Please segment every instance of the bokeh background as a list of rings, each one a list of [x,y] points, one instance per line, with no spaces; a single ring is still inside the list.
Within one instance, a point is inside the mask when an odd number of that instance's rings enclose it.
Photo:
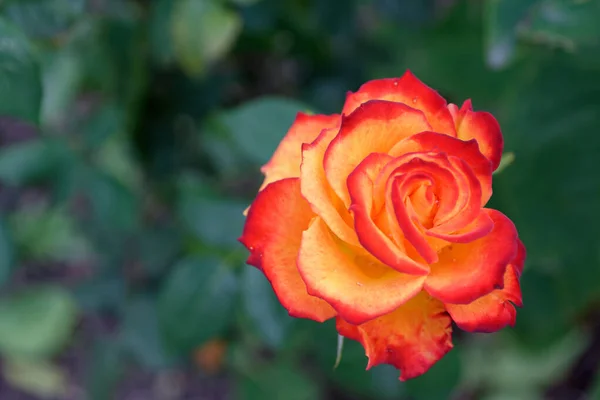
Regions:
[[[600,2],[596,0],[331,0],[0,0],[0,399],[234,400],[491,399],[600,399],[600,89]],[[519,311],[516,328],[489,335],[455,332],[455,349],[422,377],[402,384],[395,369],[384,366],[365,372],[366,358],[359,344],[346,340],[340,366],[334,370],[337,341],[334,325],[291,319],[277,301],[262,273],[244,264],[247,253],[237,241],[244,222],[242,214],[261,184],[260,166],[266,162],[298,112],[338,113],[348,90],[355,90],[368,79],[400,76],[407,68],[455,104],[471,98],[476,109],[491,111],[500,122],[513,162],[495,177],[492,205],[513,219],[529,252],[522,280],[525,307]]]

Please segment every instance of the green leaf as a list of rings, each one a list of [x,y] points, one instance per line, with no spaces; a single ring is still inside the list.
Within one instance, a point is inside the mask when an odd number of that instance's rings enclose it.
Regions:
[[[54,53],[50,53],[46,58],[42,66],[43,72],[43,96],[41,108],[41,126],[51,126],[59,129],[60,123],[68,116],[71,111],[71,106],[79,88],[82,80],[83,70],[82,61],[80,55],[68,48]]]
[[[111,311],[120,309],[126,300],[126,295],[125,278],[122,273],[105,276],[94,276],[93,278],[79,284],[73,288],[73,294],[81,308],[87,311],[109,310]]]
[[[75,304],[68,292],[58,287],[42,287],[30,288],[0,301],[0,353],[9,356],[42,357],[54,355],[69,341],[76,319],[77,313]]]
[[[238,246],[237,238],[241,235],[245,218],[242,212],[246,209],[247,204],[229,200],[220,200],[208,198],[189,190],[182,193],[178,207],[178,213],[181,220],[186,228],[207,244],[218,246]]]
[[[0,148],[0,180],[6,184],[18,186],[29,184],[45,178],[54,173],[60,156],[59,152],[64,151],[64,149],[58,148],[65,145],[62,143],[47,139],[33,139]]]
[[[119,134],[124,130],[126,115],[116,102],[109,102],[105,104],[88,119],[83,129],[84,142],[87,149],[95,152],[105,144],[110,138]]]
[[[167,353],[164,343],[160,335],[156,301],[149,297],[141,297],[132,298],[128,301],[122,315],[122,326],[119,339],[124,351],[131,355],[141,365],[154,370],[158,370],[171,366],[176,360]],[[177,321],[178,324],[183,321]]]
[[[142,22],[146,20],[135,15],[140,13],[137,3],[129,2],[118,2],[124,10],[121,18],[110,19],[102,27],[101,36],[107,47],[107,54],[110,58],[111,65],[114,69],[115,75],[114,87],[116,98],[120,107],[126,112],[127,124],[134,123],[133,117],[137,114],[144,99],[150,71],[146,63],[147,55],[146,44],[147,38],[146,27]],[[89,45],[97,46],[96,42]]]
[[[500,163],[498,167],[493,173],[494,174],[498,174],[502,172],[502,171],[513,163],[515,159],[515,157],[514,153],[510,152],[506,153],[504,153],[501,158]]]
[[[126,233],[136,228],[139,209],[138,200],[129,188],[125,186],[112,176],[102,171],[94,169],[90,169],[82,171],[81,184],[83,191],[91,204],[92,210],[92,220],[94,223],[93,228],[106,233],[110,232],[112,235]]]
[[[139,235],[139,255],[142,266],[147,273],[153,276],[161,276],[176,258],[182,249],[182,236],[181,231],[171,227],[162,227],[158,228],[145,230]]]
[[[323,398],[318,387],[316,386],[315,381],[308,378],[305,374],[291,366],[286,364],[276,364],[266,367],[258,368],[242,377],[238,385],[236,398],[240,400],[277,400],[281,399],[292,400],[317,400]]]
[[[104,271],[111,270],[121,270],[122,264],[131,262],[130,248],[124,245],[139,228],[141,208],[140,199],[126,187],[119,182],[113,177],[103,172],[88,166],[80,162],[75,164],[75,170],[67,171],[61,176],[69,178],[69,172],[73,174],[72,179],[67,188],[61,191],[74,193],[86,208],[80,228],[96,249],[103,249],[94,253],[94,260],[97,266]]]
[[[298,112],[303,112],[311,107],[290,99],[274,97],[264,97],[259,99],[250,101],[236,108],[223,113],[220,117],[221,122],[229,131],[246,156],[262,165],[268,161],[294,121]]]
[[[178,263],[168,277],[159,295],[159,318],[161,330],[166,341],[171,349],[175,352],[187,353],[208,340],[222,334],[232,321],[234,314],[234,308],[237,298],[238,282],[230,267],[217,258],[189,258]]]
[[[0,17],[0,64],[0,87],[2,91],[0,98],[0,116],[10,116],[38,124],[42,97],[42,87],[41,74],[36,56],[30,44],[24,35],[16,28]]]
[[[36,205],[19,210],[11,215],[9,220],[16,244],[20,252],[25,258],[46,261],[62,261],[73,262],[87,260],[92,253],[92,246],[81,233],[72,215],[63,208],[48,209],[43,206]]]
[[[199,143],[203,151],[202,156],[208,160],[218,174],[218,179],[224,182],[229,182],[233,179],[239,179],[240,176],[254,172],[257,176],[261,173],[242,153],[239,149],[236,142],[229,133],[229,130],[224,127],[221,116],[217,115],[216,117],[205,119],[200,129],[202,135],[198,137]]]
[[[11,233],[8,230],[4,219],[0,219],[0,286],[4,284],[9,280],[14,264],[15,260],[14,253],[14,245]]]
[[[171,63],[174,59],[174,54],[173,43],[171,39],[171,35],[165,34],[169,31],[175,2],[171,0],[156,0],[149,6],[151,7],[149,24],[151,53],[156,63],[164,65]]]
[[[129,139],[123,132],[111,135],[96,152],[94,159],[96,165],[101,169],[116,179],[121,184],[134,192],[141,188],[142,174],[136,159],[134,158],[133,153]]]
[[[119,72],[114,64],[113,55],[108,40],[104,18],[98,18],[94,19],[90,19],[73,31],[73,36],[69,47],[78,57],[81,64],[82,72],[82,78],[88,88],[92,88],[108,94],[113,94],[116,90],[118,75]]]
[[[68,376],[60,367],[46,360],[40,359],[14,358],[6,358],[3,363],[3,372],[4,378],[8,384],[25,392],[42,399],[50,399],[63,398],[67,396],[68,388]]]
[[[182,0],[176,4],[171,20],[171,32],[176,59],[189,76],[201,76],[210,65],[225,55],[233,44],[241,30],[242,22],[236,13],[224,7],[220,2],[212,0]]]
[[[124,361],[120,346],[116,343],[108,341],[96,342],[88,359],[90,363],[86,379],[86,387],[90,400],[105,400],[114,398],[116,387],[124,372]]]
[[[68,204],[75,198],[81,198],[82,191],[81,188],[81,182],[87,168],[80,155],[64,146],[65,153],[60,156],[56,166],[55,170],[49,180],[48,188],[50,192],[53,203],[58,204]]]
[[[244,309],[255,329],[264,343],[273,348],[278,348],[283,344],[288,332],[294,321],[288,314],[288,312],[282,307],[273,290],[267,278],[257,269],[253,267],[247,266],[243,269],[242,284],[242,300]]]
[[[27,35],[31,36],[42,37],[53,36],[67,29],[72,22],[84,13],[86,5],[86,0],[7,0],[7,4],[4,8],[4,13],[7,17],[24,31]]]

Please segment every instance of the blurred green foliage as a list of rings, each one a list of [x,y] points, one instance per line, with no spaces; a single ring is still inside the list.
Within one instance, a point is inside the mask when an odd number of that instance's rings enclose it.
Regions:
[[[600,0],[350,0],[343,3],[311,0],[0,0],[0,355],[3,363],[0,398],[11,399],[17,391],[37,398],[80,399],[187,398],[259,400],[350,399],[515,399],[600,397],[600,381],[595,378],[600,358],[598,321],[600,294]],[[242,212],[254,196],[261,181],[259,166],[266,162],[298,112],[339,112],[346,92],[373,78],[399,76],[408,68],[455,104],[471,98],[476,109],[490,110],[500,121],[505,136],[506,168],[495,177],[492,205],[513,219],[529,252],[522,280],[525,307],[519,310],[517,327],[492,335],[455,335],[456,348],[426,374],[405,384],[397,381],[398,371],[383,365],[365,373],[364,349],[347,339],[340,366],[334,370],[337,336],[332,322],[321,324],[289,318],[260,272],[243,264],[247,253],[237,241],[244,222]]]

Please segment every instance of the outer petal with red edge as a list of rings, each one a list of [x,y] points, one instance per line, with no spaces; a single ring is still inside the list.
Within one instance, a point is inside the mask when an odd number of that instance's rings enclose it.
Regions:
[[[338,317],[336,321],[337,330],[342,335],[361,342],[369,359],[367,369],[380,364],[390,364],[401,370],[400,380],[404,381],[423,374],[446,354],[453,346],[451,339],[451,319],[445,311],[442,303],[423,292],[394,311],[359,326],[354,326]]]
[[[322,219],[316,218],[302,235],[302,242],[298,259],[298,268],[310,294],[326,300],[337,311],[339,316],[354,324],[360,324],[390,312],[397,308],[421,291],[426,277],[402,274],[380,263],[368,253],[359,248],[353,248],[336,239]]]
[[[508,325],[514,326],[516,319],[516,311],[515,306],[522,307],[522,297],[519,282],[519,276],[522,270],[526,254],[525,248],[522,242],[518,239],[518,246],[517,255],[506,270],[504,277],[504,288],[495,290],[489,294],[482,297],[469,304],[464,305],[452,304],[446,304],[446,309],[458,326],[462,329],[472,332],[493,332],[501,329]]]
[[[362,104],[370,100],[385,100],[402,103],[419,110],[423,112],[434,131],[447,134],[452,136],[456,136],[455,125],[445,99],[434,90],[426,85],[412,74],[409,70],[401,78],[373,80],[362,85],[356,93],[349,93],[346,100],[342,113],[347,116]]]
[[[301,154],[302,145],[305,143],[310,143],[315,140],[322,130],[338,126],[341,120],[340,115],[309,115],[302,113],[298,113],[296,118],[290,129],[277,148],[268,163],[263,166],[261,170],[265,175],[265,179],[259,190],[263,190],[269,183],[285,178],[300,177],[300,167],[302,159]]]
[[[303,196],[309,203],[314,212],[321,217],[338,237],[352,245],[360,246],[354,228],[350,213],[343,205],[341,201],[331,188],[326,178],[323,163],[323,158],[328,145],[338,132],[336,128],[323,130],[316,140],[309,144],[302,145],[302,160],[300,177],[301,179],[301,191]]]
[[[453,116],[456,125],[457,137],[464,140],[476,139],[478,143],[481,153],[491,161],[493,170],[497,168],[501,159],[503,148],[503,139],[500,127],[493,115],[487,112],[476,112],[472,111],[472,107],[471,100],[466,100],[459,111],[455,105],[451,104],[448,107]]]
[[[471,303],[462,305],[458,304],[446,304],[446,309],[456,323],[460,328],[470,332],[495,332],[509,325],[514,326],[516,319],[516,310],[514,305],[521,306],[522,302],[521,292],[518,277],[514,266],[509,265],[504,276],[504,288],[495,290]]]
[[[314,216],[309,206],[300,194],[299,180],[295,178],[288,178],[272,183],[259,193],[249,211],[243,234],[240,240],[250,251],[249,264],[259,267],[270,281],[280,301],[293,317],[307,318],[322,322],[336,315],[334,309],[323,300],[309,295],[298,271],[296,262],[303,230],[307,228],[310,221]]]
[[[431,266],[431,271],[425,283],[425,289],[432,295],[445,303],[462,304],[468,304],[482,296],[487,294],[498,288],[502,288],[504,283],[504,275],[507,267],[517,255],[517,231],[511,220],[503,214],[498,211],[490,209],[484,209],[494,222],[494,227],[489,234],[477,240],[466,244],[454,243],[441,250],[439,254],[439,262]]]
[[[363,104],[351,114],[343,118],[339,133],[332,141],[325,152],[324,161],[325,174],[332,188],[347,207],[351,203],[346,184],[347,177],[362,160],[372,153],[386,153],[402,140],[417,133],[432,129],[422,112],[400,103],[378,100],[372,100]]]

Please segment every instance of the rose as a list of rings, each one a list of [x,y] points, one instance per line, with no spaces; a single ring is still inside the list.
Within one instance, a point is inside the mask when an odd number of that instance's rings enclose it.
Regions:
[[[321,321],[336,317],[337,332],[346,337],[361,342],[369,359],[367,368],[383,363],[392,364],[401,370],[401,380],[413,378],[425,372],[451,349],[451,320],[466,331],[492,332],[515,323],[515,306],[522,306],[519,281],[526,252],[511,221],[498,211],[484,207],[492,193],[492,173],[499,165],[504,141],[498,124],[490,113],[473,111],[469,100],[460,109],[446,100],[407,71],[402,78],[376,80],[366,83],[357,92],[348,94],[341,116],[308,115],[300,113],[270,160],[262,169],[266,177],[257,197],[250,207],[241,241],[251,252],[247,262],[263,271],[281,302],[291,316]]]

